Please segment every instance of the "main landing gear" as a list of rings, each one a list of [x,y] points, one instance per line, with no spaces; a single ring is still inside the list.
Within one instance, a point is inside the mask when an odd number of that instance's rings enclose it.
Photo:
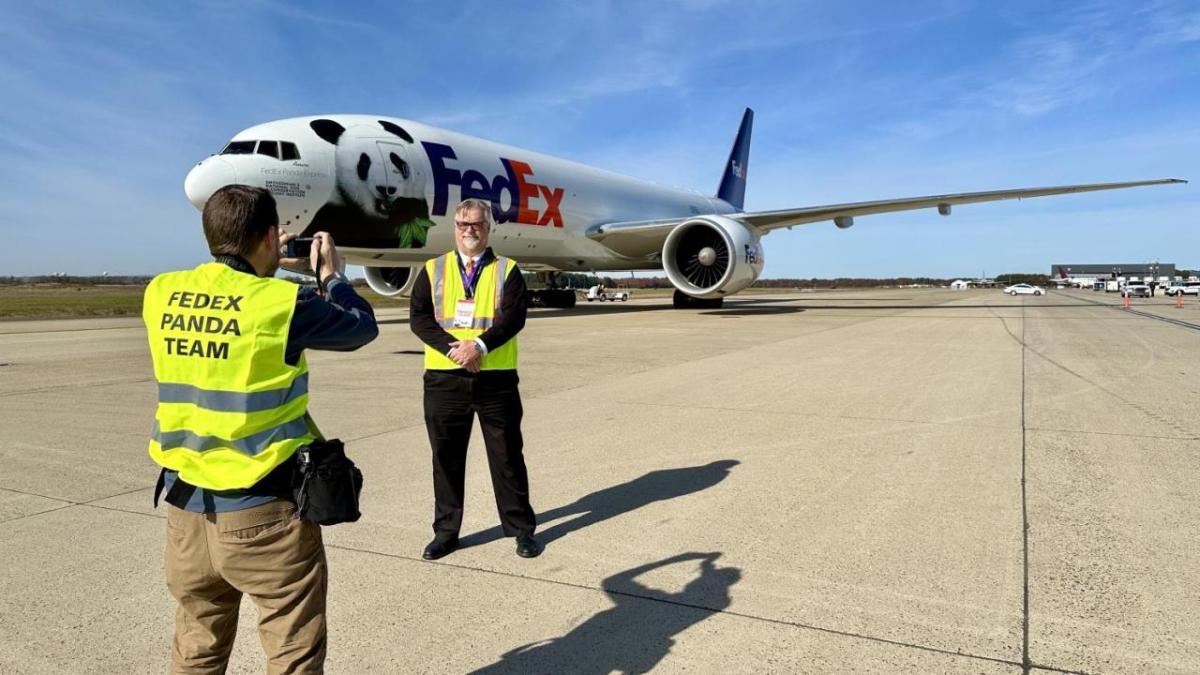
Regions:
[[[561,289],[557,287],[557,273],[551,272],[539,272],[537,277],[547,285],[546,289],[527,290],[527,298],[530,305],[565,309],[573,308],[576,304],[576,294],[574,290],[568,289]]]
[[[702,299],[691,296],[679,290],[674,290],[673,305],[675,309],[718,309],[722,307],[724,298]]]

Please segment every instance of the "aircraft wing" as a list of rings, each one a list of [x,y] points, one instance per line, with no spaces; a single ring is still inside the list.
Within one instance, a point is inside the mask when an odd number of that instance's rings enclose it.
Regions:
[[[947,213],[955,205],[1055,195],[1187,182],[1180,179],[1158,179],[1142,181],[1088,184],[963,193],[828,205],[769,211],[724,214],[764,233],[772,230],[823,221],[867,215],[931,208]],[[634,256],[647,255],[661,248],[661,243],[672,228],[692,217],[683,218],[609,223],[592,226],[586,235],[623,255]]]

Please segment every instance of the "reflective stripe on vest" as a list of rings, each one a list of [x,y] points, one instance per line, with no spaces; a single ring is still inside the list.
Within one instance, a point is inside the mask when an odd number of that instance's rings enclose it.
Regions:
[[[162,448],[185,448],[199,453],[221,448],[232,449],[249,456],[257,456],[270,449],[273,444],[305,435],[308,430],[306,419],[302,416],[275,427],[241,438],[230,440],[214,436],[202,436],[185,429],[166,432],[162,432],[156,419],[151,434],[152,441]]]
[[[269,410],[286,404],[308,393],[308,373],[302,373],[289,387],[278,389],[248,393],[232,391],[212,391],[186,384],[159,383],[158,388],[158,399],[160,403],[189,403],[201,408],[221,412],[255,412]]]
[[[205,489],[224,490],[250,487],[292,455],[297,448],[313,440],[306,418],[308,395],[307,365],[303,355],[295,367],[284,361],[298,286],[289,282],[242,273],[219,263],[208,263],[192,270],[159,275],[147,288],[143,310],[158,387],[159,403],[149,445],[149,454],[160,466],[177,471],[185,482]]]
[[[501,301],[507,276],[516,266],[516,262],[507,257],[498,257],[488,263],[480,273],[474,295],[475,303],[471,327],[454,327],[454,320],[458,301],[467,297],[462,281],[457,251],[452,252],[426,262],[426,271],[430,280],[434,317],[439,326],[459,340],[474,339],[493,326],[496,318],[502,313]],[[515,338],[492,350],[482,359],[481,370],[511,370],[517,368],[518,346]],[[426,344],[425,349],[425,368],[438,370],[457,369],[461,366]]]

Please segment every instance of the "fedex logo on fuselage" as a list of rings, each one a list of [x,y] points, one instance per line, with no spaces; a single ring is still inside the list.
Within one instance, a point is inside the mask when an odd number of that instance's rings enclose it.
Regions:
[[[503,158],[498,158],[506,173],[489,178],[474,169],[462,171],[447,165],[447,160],[456,160],[457,156],[451,146],[437,143],[422,142],[430,161],[434,188],[433,215],[447,215],[450,185],[459,185],[461,199],[477,198],[492,202],[494,219],[497,223],[514,222],[532,225],[564,227],[560,206],[565,190],[560,187],[553,187],[536,183],[529,179],[535,174],[529,163]],[[531,200],[541,199],[545,205],[540,211],[530,205]],[[507,190],[509,207],[502,210],[501,199]]]

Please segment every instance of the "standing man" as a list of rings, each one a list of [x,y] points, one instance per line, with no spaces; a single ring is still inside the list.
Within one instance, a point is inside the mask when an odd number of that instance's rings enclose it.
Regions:
[[[434,538],[425,548],[422,557],[431,561],[455,551],[463,514],[466,455],[475,414],[479,417],[503,534],[516,539],[516,554],[528,558],[539,556],[543,546],[533,537],[536,523],[530,500],[520,424],[523,412],[518,389],[518,335],[526,320],[525,282],[514,260],[496,256],[487,244],[493,221],[491,204],[477,198],[462,201],[455,211],[455,250],[427,262],[415,281],[411,301],[410,329],[425,343],[424,406],[426,424],[432,448],[435,507],[433,524]]]
[[[307,414],[308,375],[304,348],[351,351],[372,341],[378,333],[371,306],[357,295],[341,273],[341,259],[328,233],[314,236],[311,261],[325,294],[273,277],[280,264],[301,268],[305,260],[282,258],[282,246],[295,235],[280,234],[275,200],[267,190],[232,184],[216,191],[204,206],[201,221],[214,262],[156,277],[146,289],[143,312],[158,388],[158,406],[149,447],[150,456],[162,467],[154,501],[166,489],[167,513],[166,580],[177,603],[171,673],[224,673],[233,645],[242,593],[248,594],[259,609],[259,631],[270,673],[322,673],[326,650],[326,560],[319,526],[297,518],[291,490],[295,451],[318,435]]]

